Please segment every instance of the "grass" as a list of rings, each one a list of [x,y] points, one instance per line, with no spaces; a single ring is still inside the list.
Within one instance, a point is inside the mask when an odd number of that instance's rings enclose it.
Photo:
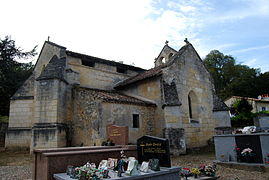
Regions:
[[[0,114],[0,123],[8,123],[9,117],[7,116],[1,116]]]

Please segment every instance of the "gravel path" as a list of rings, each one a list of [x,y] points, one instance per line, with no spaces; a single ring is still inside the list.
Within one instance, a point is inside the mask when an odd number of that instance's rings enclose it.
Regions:
[[[269,180],[269,170],[268,168],[266,174],[265,172],[251,171],[246,168],[246,170],[242,170],[238,169],[225,167],[220,165],[217,165],[217,176],[220,176],[219,180]],[[191,154],[185,155],[178,157],[172,158],[172,165],[177,166],[179,166],[189,168],[196,168],[200,166],[202,164],[211,164],[215,160],[215,156],[213,152],[209,153],[199,154]]]
[[[22,166],[0,166],[0,179],[3,180],[30,180],[32,175],[31,173],[32,171],[32,167],[29,165],[26,165]]]

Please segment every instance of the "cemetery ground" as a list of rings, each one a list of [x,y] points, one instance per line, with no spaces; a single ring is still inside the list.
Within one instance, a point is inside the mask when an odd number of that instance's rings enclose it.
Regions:
[[[28,151],[4,151],[4,149],[0,149],[0,180],[26,180],[31,179],[32,171],[32,163],[33,159],[31,155],[30,155]],[[269,173],[267,169],[267,172],[249,171],[248,169],[242,170],[231,168],[225,167],[217,164],[217,176],[221,176],[220,180],[269,180]],[[190,168],[197,167],[202,164],[211,164],[215,160],[215,156],[213,151],[194,151],[196,152],[191,152],[186,155],[183,155],[179,157],[171,157],[172,163],[173,166],[177,166],[186,167]]]

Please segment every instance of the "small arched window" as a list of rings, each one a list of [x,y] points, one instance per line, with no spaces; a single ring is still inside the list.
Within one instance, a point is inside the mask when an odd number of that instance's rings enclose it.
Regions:
[[[198,107],[199,107],[198,103],[198,99],[196,95],[193,91],[189,91],[191,92],[188,95],[188,103],[189,113],[189,117],[192,123],[193,122],[200,122],[198,121],[199,115],[199,111]]]
[[[165,63],[164,59],[165,61],[164,57],[160,57],[160,64],[164,64]]]
[[[173,53],[170,53],[168,57],[169,60],[173,55]]]

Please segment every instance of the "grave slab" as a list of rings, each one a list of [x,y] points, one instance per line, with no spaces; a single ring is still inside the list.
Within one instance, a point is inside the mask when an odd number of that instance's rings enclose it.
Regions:
[[[138,179],[149,180],[162,180],[166,179],[173,180],[180,180],[180,173],[179,173],[181,169],[180,167],[173,167],[169,168],[161,167],[161,170],[159,171],[154,171],[147,173],[143,173],[142,171],[140,175],[132,176],[125,176],[123,173],[123,177],[111,178],[110,179],[110,180],[115,179],[117,179],[122,180],[120,179],[129,180],[134,180]],[[75,180],[71,178],[65,173],[60,173],[58,174],[53,174],[55,175],[53,177],[57,180]],[[107,179],[102,179],[105,180]],[[108,178],[107,180],[109,180]]]

